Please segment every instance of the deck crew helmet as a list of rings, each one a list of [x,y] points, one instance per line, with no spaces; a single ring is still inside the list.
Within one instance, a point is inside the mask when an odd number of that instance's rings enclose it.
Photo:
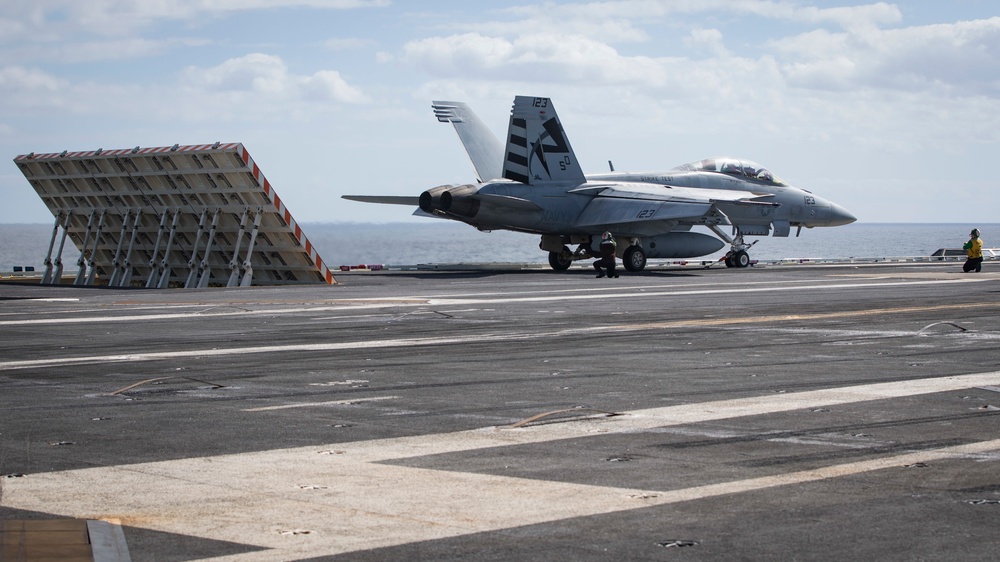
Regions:
[[[973,237],[977,238],[980,236],[980,232],[979,229],[973,228],[970,234]]]

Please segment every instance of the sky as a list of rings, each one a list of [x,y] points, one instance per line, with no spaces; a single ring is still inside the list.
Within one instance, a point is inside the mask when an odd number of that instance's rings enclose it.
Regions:
[[[36,0],[0,4],[0,223],[51,223],[53,218],[12,161],[20,154],[241,141],[298,222],[424,222],[407,207],[366,204],[339,199],[344,194],[415,195],[435,185],[474,182],[474,172],[453,129],[432,117],[431,100],[465,101],[503,139],[514,95],[550,96],[585,172],[605,172],[610,159],[618,171],[654,171],[713,156],[734,156],[756,161],[787,182],[839,203],[865,222],[1000,222],[1000,193],[996,178],[1000,132],[1000,8],[994,0],[929,0],[869,3],[812,0],[432,1],[374,0]]]

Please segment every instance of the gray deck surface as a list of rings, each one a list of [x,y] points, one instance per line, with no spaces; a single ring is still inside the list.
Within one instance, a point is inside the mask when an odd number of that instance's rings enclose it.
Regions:
[[[120,520],[133,560],[661,560],[996,559],[1000,537],[1000,273],[962,274],[959,263],[848,266],[803,266],[646,272],[596,280],[590,272],[389,272],[339,275],[340,286],[154,291],[0,285],[0,519],[109,518]],[[551,412],[519,427],[510,425]]]

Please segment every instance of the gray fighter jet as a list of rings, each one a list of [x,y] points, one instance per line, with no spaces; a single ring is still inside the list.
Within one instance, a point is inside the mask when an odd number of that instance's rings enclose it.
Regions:
[[[751,262],[746,236],[788,236],[793,226],[797,229],[850,224],[857,218],[835,203],[784,183],[767,169],[751,161],[727,157],[706,159],[662,172],[598,174],[584,176],[550,98],[518,96],[514,100],[505,148],[465,104],[454,102],[433,102],[439,121],[453,124],[477,172],[477,184],[437,186],[416,197],[345,195],[346,200],[419,206],[418,214],[457,220],[483,230],[510,230],[541,235],[540,249],[548,252],[551,268],[565,271],[574,260],[596,257],[602,233],[610,230],[619,243],[617,253],[628,271],[642,271],[648,258],[686,259],[711,254],[730,244],[724,261],[728,267],[747,267]],[[695,224],[705,226],[717,236],[690,231]],[[731,226],[731,236],[722,229]]]

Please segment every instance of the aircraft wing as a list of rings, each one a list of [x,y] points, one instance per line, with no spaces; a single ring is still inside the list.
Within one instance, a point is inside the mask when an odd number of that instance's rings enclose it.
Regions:
[[[605,185],[588,185],[572,190],[571,193],[589,193],[598,197],[677,202],[707,202],[711,203],[723,201],[736,203],[741,202],[756,203],[772,195],[767,193],[761,194],[740,190],[709,189],[638,183],[614,183]]]
[[[419,206],[419,197],[415,196],[378,196],[356,195],[343,195],[342,198],[348,200],[370,203],[387,204],[414,206]]]
[[[614,225],[623,225],[633,223],[672,221],[677,221],[702,217],[710,213],[713,207],[713,203],[672,202],[638,199],[626,199],[598,197],[591,201],[578,218],[576,226],[583,228],[600,229]]]
[[[693,188],[631,183],[627,184],[616,183],[608,185],[591,185],[573,190],[572,193],[589,193],[595,196],[578,218],[577,226],[586,228],[607,227],[614,225],[633,225],[637,227],[639,223],[671,222],[675,224],[682,221],[697,221],[701,219],[718,217],[717,203],[744,205],[763,205],[772,206],[776,203],[764,200],[771,194],[758,194],[746,191]]]

